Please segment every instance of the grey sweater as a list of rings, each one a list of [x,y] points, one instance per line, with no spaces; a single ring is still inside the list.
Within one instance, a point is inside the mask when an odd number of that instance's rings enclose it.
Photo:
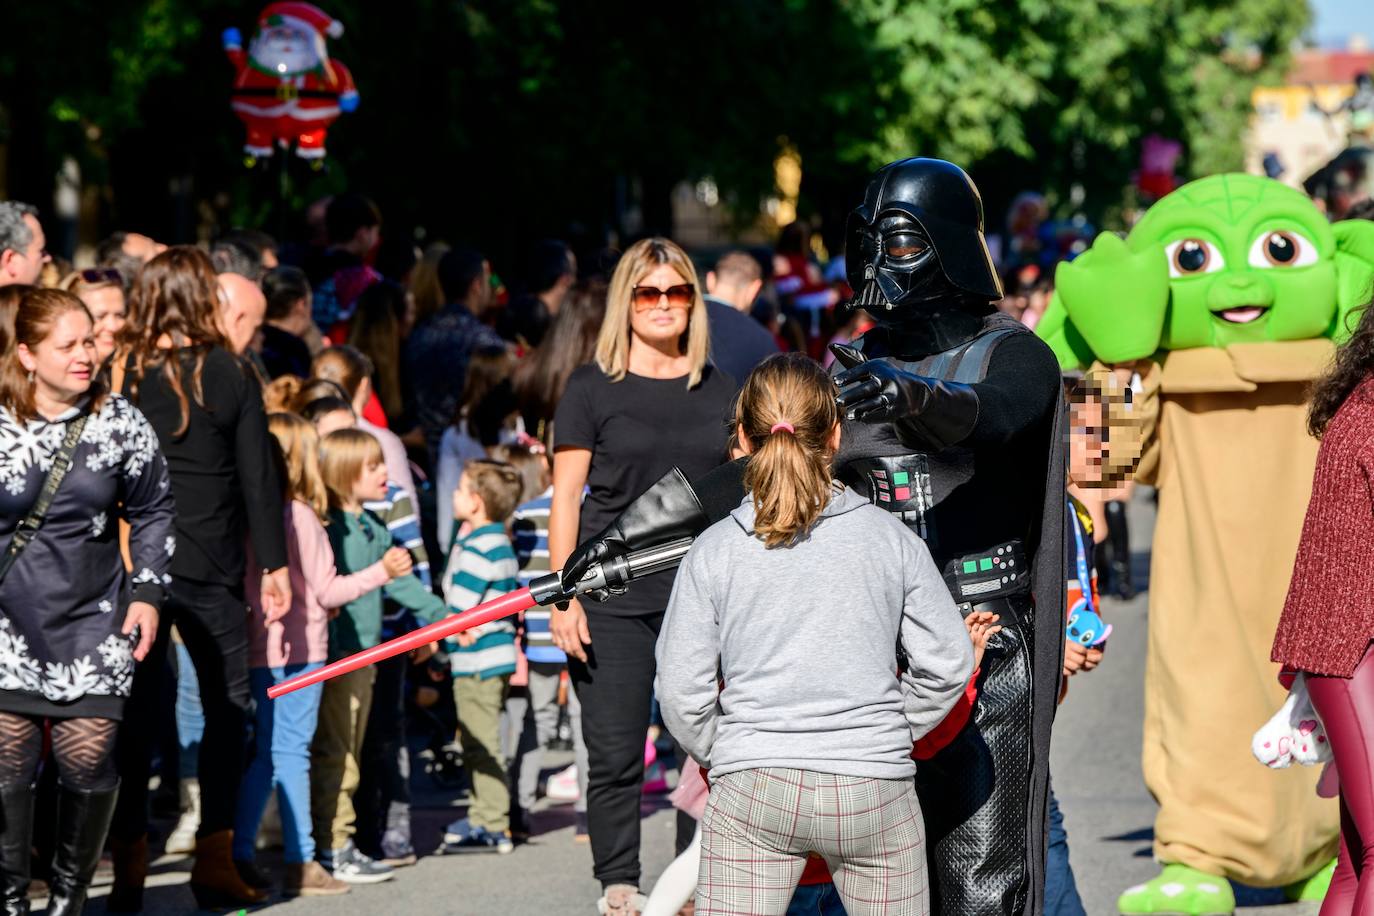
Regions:
[[[681,564],[657,646],[656,692],[668,730],[713,776],[760,767],[784,767],[863,777],[904,778],[913,775],[912,744],[946,715],[963,691],[974,668],[971,641],[947,589],[923,542],[896,519],[847,488],[839,489],[807,537],[791,547],[768,549],[753,532],[754,510],[751,498],[700,536]],[[911,668],[898,678],[895,656],[899,634]]]

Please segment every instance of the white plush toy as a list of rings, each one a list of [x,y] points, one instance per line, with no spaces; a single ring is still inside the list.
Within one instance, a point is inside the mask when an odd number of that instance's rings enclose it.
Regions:
[[[1256,732],[1252,740],[1252,752],[1259,762],[1273,769],[1287,768],[1293,763],[1310,766],[1330,761],[1332,756],[1329,740],[1309,698],[1304,673],[1297,673],[1286,701],[1276,714]]]

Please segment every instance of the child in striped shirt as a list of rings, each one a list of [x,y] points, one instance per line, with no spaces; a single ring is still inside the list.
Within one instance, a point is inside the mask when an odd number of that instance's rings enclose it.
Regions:
[[[467,816],[447,826],[443,852],[510,852],[513,848],[509,830],[510,795],[505,761],[500,748],[500,718],[511,675],[516,669],[515,626],[505,618],[456,634],[449,655],[466,771],[472,779],[472,799]],[[508,464],[477,459],[466,464],[453,498],[454,519],[469,524],[469,534],[453,542],[444,579],[445,598],[451,611],[460,614],[480,604],[517,589],[518,563],[505,527],[520,497],[521,481],[518,472]]]
[[[506,703],[504,746],[511,761],[511,782],[515,792],[511,813],[511,831],[516,842],[529,835],[529,815],[537,796],[545,748],[558,736],[561,707],[559,702],[560,684],[566,668],[566,655],[553,644],[550,629],[551,608],[536,606],[521,613],[522,647],[526,663],[513,679]],[[515,509],[510,527],[513,545],[520,568],[519,584],[526,587],[533,579],[550,571],[548,548],[548,521],[553,493],[547,454],[542,446],[519,445],[499,446],[492,453],[516,467],[523,479],[521,504]],[[574,807],[580,837],[586,839],[586,750],[581,739],[580,712],[574,692],[568,692],[576,764],[557,776],[577,793]],[[550,789],[549,796],[554,797],[558,790]],[[552,777],[551,786],[559,785]]]

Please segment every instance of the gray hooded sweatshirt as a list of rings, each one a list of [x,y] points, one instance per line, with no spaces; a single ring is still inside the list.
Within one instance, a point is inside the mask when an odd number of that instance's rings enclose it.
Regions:
[[[755,511],[750,497],[696,540],[680,567],[657,645],[656,692],[668,730],[714,777],[751,768],[780,767],[871,778],[910,778],[913,774],[912,743],[941,721],[962,694],[973,669],[972,641],[925,544],[896,518],[840,486],[808,536],[792,546],[768,549],[754,533]],[[895,650],[899,636],[910,661],[910,669],[898,678]]]

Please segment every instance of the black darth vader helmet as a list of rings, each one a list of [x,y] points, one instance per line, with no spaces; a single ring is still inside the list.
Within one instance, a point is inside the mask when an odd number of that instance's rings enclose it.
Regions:
[[[928,308],[960,301],[992,302],[1004,295],[983,235],[983,210],[980,195],[969,176],[954,164],[939,159],[911,158],[888,164],[874,174],[868,183],[863,203],[850,214],[846,229],[846,256],[848,282],[856,294],[852,306],[866,309],[880,321],[900,310]]]

